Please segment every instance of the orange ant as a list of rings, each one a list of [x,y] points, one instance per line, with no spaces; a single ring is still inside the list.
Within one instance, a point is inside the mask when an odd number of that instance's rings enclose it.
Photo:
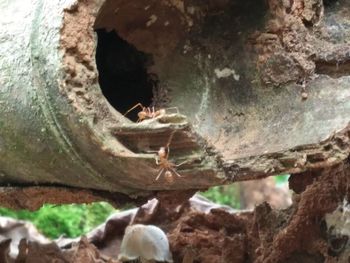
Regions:
[[[151,119],[156,118],[159,116],[167,114],[165,109],[161,109],[156,111],[154,107],[145,107],[140,103],[138,103],[135,105],[127,111],[124,115],[125,116],[130,112],[136,108],[139,107],[142,109],[137,115],[138,115],[138,119],[137,122],[140,122],[146,119]],[[177,109],[176,107],[168,108],[169,109],[173,109],[171,108]]]
[[[166,146],[160,147],[158,154],[156,157],[156,164],[160,167],[159,172],[155,180],[157,181],[163,173],[165,171],[164,175],[166,180],[170,183],[174,182],[173,174],[177,175],[179,177],[183,177],[176,171],[175,167],[178,167],[187,162],[185,161],[177,165],[169,161],[168,159],[170,151],[169,145],[170,145],[172,138],[175,132],[174,130],[171,135]]]

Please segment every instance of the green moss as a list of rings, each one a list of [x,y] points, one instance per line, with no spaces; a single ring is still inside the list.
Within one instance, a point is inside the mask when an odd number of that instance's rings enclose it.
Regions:
[[[116,211],[112,206],[105,202],[79,205],[76,204],[56,206],[47,204],[37,211],[33,212],[25,210],[15,211],[5,208],[0,208],[0,216],[8,216],[13,218],[31,221],[45,236],[52,238],[57,238],[62,235],[69,237],[76,237],[88,232],[98,225],[104,222],[109,215]]]

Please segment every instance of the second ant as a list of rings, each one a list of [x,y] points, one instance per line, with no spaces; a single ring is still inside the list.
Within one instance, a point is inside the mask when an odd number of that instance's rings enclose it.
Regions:
[[[174,174],[179,177],[183,177],[176,171],[176,167],[178,167],[188,162],[186,161],[185,161],[179,164],[175,164],[171,162],[168,160],[170,151],[170,144],[174,135],[175,131],[174,130],[171,134],[166,146],[160,147],[159,151],[157,152],[158,154],[156,157],[156,163],[159,167],[159,171],[155,181],[158,181],[162,174],[164,173],[165,180],[169,183],[173,183],[174,179]]]
[[[166,110],[171,109],[176,109],[177,114],[178,112],[178,111],[177,107],[171,107],[171,108],[155,110],[155,107],[146,107],[141,104],[142,103],[138,103],[135,105],[127,111],[124,115],[125,116],[130,112],[138,107],[142,108],[141,109],[141,111],[137,113],[138,117],[137,123],[141,122],[144,120],[149,119],[153,119],[166,114]]]

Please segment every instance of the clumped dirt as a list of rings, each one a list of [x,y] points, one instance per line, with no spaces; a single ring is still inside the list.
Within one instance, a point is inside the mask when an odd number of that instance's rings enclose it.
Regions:
[[[327,75],[341,74],[349,64],[349,57],[345,50],[348,50],[348,43],[340,43],[334,44],[337,42],[329,31],[328,27],[322,19],[324,16],[325,8],[322,0],[299,0],[289,1],[269,0],[269,18],[264,29],[252,35],[252,41],[258,54],[258,59],[257,63],[261,76],[262,81],[266,84],[280,85],[290,82],[295,82],[303,84],[316,73],[329,74]],[[343,1],[339,1],[344,3],[343,14],[347,12],[348,5]]]
[[[64,61],[65,83],[61,85],[62,93],[66,93],[69,99],[78,110],[79,104],[86,105],[88,109],[91,108],[92,98],[87,88],[93,84],[97,83],[98,79],[94,56],[95,45],[94,42],[94,37],[92,33],[87,32],[86,28],[92,27],[93,23],[93,19],[89,13],[93,10],[91,1],[79,1],[70,8],[65,10],[66,11],[64,17],[65,22],[63,27],[61,30],[61,48],[65,50],[64,55]]]
[[[98,7],[99,3],[92,1],[79,0],[74,4],[65,10],[63,18],[64,22],[61,31],[60,47],[63,55],[63,75],[60,84],[60,92],[67,97],[68,100],[77,112],[83,113],[88,116],[91,115],[95,124],[102,119],[106,122],[110,121],[115,123],[116,121],[112,115],[98,86],[98,73],[95,59],[96,39],[93,30],[87,30],[92,28],[98,11]]]
[[[180,262],[183,257],[188,253],[188,248],[194,252],[194,257],[197,262],[243,262],[247,256],[246,222],[253,217],[251,213],[242,213],[238,215],[231,214],[221,209],[212,209],[209,214],[195,212],[191,212],[180,221],[169,236],[172,249],[175,256],[175,261]]]
[[[318,171],[318,177],[314,179],[312,183],[305,185],[305,189],[298,194],[294,195],[293,205],[283,210],[273,210],[268,203],[263,203],[255,208],[254,212],[230,213],[221,209],[214,209],[208,214],[196,212],[191,212],[179,219],[169,236],[174,255],[179,256],[178,261],[186,252],[183,247],[190,248],[196,252],[196,262],[337,262],[340,255],[334,256],[328,238],[328,229],[324,221],[325,213],[332,213],[341,204],[344,199],[349,199],[350,173],[348,165],[333,167],[333,173],[328,170]],[[307,178],[308,174],[299,175],[299,179],[303,182],[303,176]]]

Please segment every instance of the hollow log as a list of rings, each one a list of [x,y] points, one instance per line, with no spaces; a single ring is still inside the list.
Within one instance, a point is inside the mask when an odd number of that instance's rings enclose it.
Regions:
[[[153,196],[154,191],[201,189],[216,185],[261,178],[283,173],[297,174],[336,165],[349,158],[350,83],[349,70],[350,60],[350,35],[347,26],[350,22],[350,2],[345,0],[323,2],[319,0],[269,1],[189,1],[57,0],[5,1],[0,2],[0,85],[0,182],[1,186],[44,187],[59,186],[119,193],[132,198]],[[159,148],[169,145],[169,160],[174,164],[186,163],[171,171],[172,182],[167,182],[164,173],[156,180],[160,167],[155,161]],[[138,123],[134,117],[123,114],[138,103],[166,110],[165,114]],[[174,113],[169,107],[176,107]]]

